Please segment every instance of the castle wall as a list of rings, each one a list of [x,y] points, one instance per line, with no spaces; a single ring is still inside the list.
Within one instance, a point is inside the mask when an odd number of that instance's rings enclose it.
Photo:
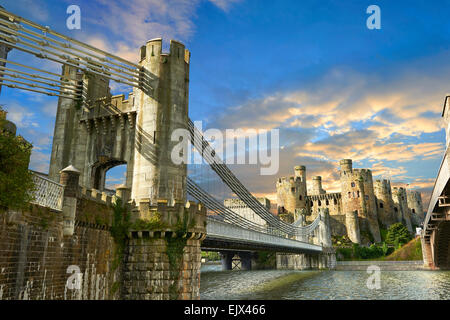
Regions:
[[[324,208],[328,208],[329,212],[331,216],[338,215],[342,214],[342,202],[341,193],[326,193],[328,194],[313,195],[307,196],[308,201],[311,209],[311,215],[307,216],[307,221],[313,221],[317,217],[319,209]]]
[[[119,279],[119,269],[113,269],[115,257],[115,245],[109,231],[105,230],[106,217],[110,216],[110,209],[105,205],[84,199],[80,199],[78,206],[78,214],[73,237],[63,237],[63,214],[35,205],[30,205],[29,209],[22,212],[5,211],[0,213],[0,299],[7,300],[14,299],[33,300],[56,299],[114,299],[119,298],[112,288]],[[67,279],[72,275],[68,271],[69,266],[77,266],[82,274],[82,283],[80,290],[66,288]]]

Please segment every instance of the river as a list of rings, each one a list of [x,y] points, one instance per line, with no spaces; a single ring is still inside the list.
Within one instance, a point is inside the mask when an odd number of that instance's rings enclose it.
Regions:
[[[242,271],[221,271],[221,265],[202,265],[200,294],[202,300],[265,299],[269,300],[292,299],[304,300],[329,299],[388,299],[399,300],[420,299],[445,300],[450,299],[450,271],[380,271],[380,289],[369,289],[366,284],[370,275],[365,271],[299,271],[277,270]]]

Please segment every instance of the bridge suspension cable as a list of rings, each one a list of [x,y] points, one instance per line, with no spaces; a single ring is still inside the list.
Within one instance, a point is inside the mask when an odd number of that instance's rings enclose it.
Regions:
[[[57,63],[74,67],[87,73],[91,73],[111,80],[120,83],[139,88],[149,94],[153,93],[153,87],[152,82],[158,78],[143,67],[97,48],[63,35],[52,30],[48,26],[45,27],[0,8],[0,43],[7,46],[35,56],[41,59],[45,59]],[[31,68],[28,65],[23,67]],[[80,95],[76,98],[81,99]]]
[[[205,160],[219,176],[225,184],[227,184],[234,193],[252,210],[268,223],[272,227],[292,236],[299,235],[304,235],[313,231],[317,225],[310,225],[306,227],[301,227],[286,223],[274,215],[255,198],[242,184],[231,171],[216,154],[216,153],[202,134],[194,125],[193,121],[188,118],[188,127],[191,137],[191,142]]]
[[[202,189],[191,179],[187,177],[187,192],[191,195],[198,201],[204,204],[211,211],[224,219],[225,221],[241,227],[259,232],[280,236],[285,236],[289,235],[280,230],[274,228],[270,226],[263,226],[246,219],[225,206],[219,202],[207,192]],[[317,227],[321,218],[318,216],[311,224],[304,227],[298,227],[297,235],[303,235],[303,236],[311,234]]]

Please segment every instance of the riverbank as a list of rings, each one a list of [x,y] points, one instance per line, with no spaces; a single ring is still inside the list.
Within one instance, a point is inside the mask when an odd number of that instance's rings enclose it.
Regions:
[[[384,260],[364,261],[337,261],[336,266],[336,271],[356,271],[367,270],[368,267],[372,265],[378,266],[383,271],[412,271],[425,270],[422,260],[406,261],[388,261]]]

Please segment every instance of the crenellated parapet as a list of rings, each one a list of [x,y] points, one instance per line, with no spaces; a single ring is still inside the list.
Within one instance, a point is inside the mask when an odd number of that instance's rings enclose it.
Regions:
[[[342,199],[342,207],[344,215],[349,215],[348,221],[354,221],[353,216],[355,212],[357,214],[361,223],[361,231],[370,232],[376,243],[377,242],[381,241],[377,215],[376,200],[374,192],[372,173],[371,169],[353,169],[351,159],[344,159],[340,161],[340,176]],[[350,232],[349,228],[347,227],[348,231]]]
[[[203,240],[206,235],[206,207],[200,203],[189,201],[185,204],[180,202],[170,205],[166,199],[158,199],[156,203],[151,203],[148,201],[140,201],[139,208],[132,211],[130,234],[131,236],[142,235],[137,233],[138,231],[147,232],[150,237],[157,235],[164,237],[167,232],[173,237],[178,236],[187,237],[191,239]]]
[[[294,169],[295,175],[288,177],[279,178],[276,184],[277,192],[278,213],[282,219],[284,219],[288,222],[293,222],[299,218],[295,216],[295,210],[297,209],[308,208],[306,178],[306,168],[303,166],[296,166]]]

